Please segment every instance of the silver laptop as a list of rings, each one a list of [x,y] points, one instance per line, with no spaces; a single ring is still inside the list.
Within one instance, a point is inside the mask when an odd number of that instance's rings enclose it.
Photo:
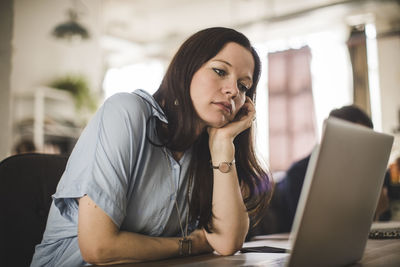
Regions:
[[[393,141],[393,136],[375,132],[369,128],[335,118],[328,118],[324,124],[324,132],[320,144],[314,149],[309,163],[291,233],[292,247],[286,266],[342,266],[359,261],[362,257],[382,186]]]

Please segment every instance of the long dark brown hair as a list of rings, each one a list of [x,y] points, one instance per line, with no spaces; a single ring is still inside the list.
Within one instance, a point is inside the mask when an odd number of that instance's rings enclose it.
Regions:
[[[212,229],[212,208],[213,174],[210,164],[211,158],[208,143],[208,134],[205,129],[198,137],[196,134],[199,118],[193,106],[190,95],[190,85],[194,74],[202,65],[219,53],[228,42],[235,42],[251,52],[255,63],[253,75],[253,85],[245,94],[255,101],[255,94],[261,70],[261,65],[259,57],[247,38],[242,34],[232,29],[220,27],[214,27],[197,32],[184,42],[173,58],[159,88],[154,97],[163,109],[168,119],[168,125],[158,121],[157,132],[162,144],[172,151],[184,151],[192,147],[192,156],[188,174],[194,178],[194,187],[190,205],[190,217],[192,222],[198,221],[198,228],[204,227],[209,233]],[[253,222],[258,221],[259,211],[265,208],[270,198],[272,185],[269,173],[261,167],[255,155],[253,140],[253,131],[252,126],[238,135],[234,140],[236,165],[239,181],[244,189],[244,202]]]

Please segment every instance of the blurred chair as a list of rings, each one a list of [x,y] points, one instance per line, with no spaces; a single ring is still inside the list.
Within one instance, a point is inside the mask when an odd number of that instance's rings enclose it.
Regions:
[[[41,242],[46,223],[49,210],[52,200],[51,196],[55,191],[59,180],[65,168],[68,158],[66,155],[56,155],[30,153],[11,156],[0,162],[0,260],[0,266],[29,266],[34,252],[35,245]]]

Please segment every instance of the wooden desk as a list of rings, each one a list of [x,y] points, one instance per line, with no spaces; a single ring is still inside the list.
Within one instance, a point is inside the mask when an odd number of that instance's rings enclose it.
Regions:
[[[119,266],[130,267],[145,266],[271,266],[275,258],[287,257],[289,255],[285,253],[247,253],[243,254],[239,252],[232,256],[227,256],[225,257],[214,254],[208,254],[184,258],[177,258],[151,262],[141,263],[116,265]],[[359,267],[400,267],[400,240],[398,239],[377,240],[369,239],[362,259],[361,261],[350,266]],[[285,248],[289,248],[288,234],[277,235],[257,236],[254,241],[244,243],[244,247],[255,246],[272,246]]]

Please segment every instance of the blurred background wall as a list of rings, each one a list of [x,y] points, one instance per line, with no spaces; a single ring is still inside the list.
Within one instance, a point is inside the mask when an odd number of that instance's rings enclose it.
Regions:
[[[0,133],[0,158],[3,158],[10,153],[11,131],[10,95],[11,87],[10,89],[11,57],[12,50],[11,43],[13,28],[13,1],[7,0],[0,3],[1,16],[0,17],[0,32],[2,36],[0,39],[0,115],[0,121],[3,129]]]
[[[5,0],[0,3],[0,124],[0,159],[17,152],[17,148],[53,153],[69,153],[82,129],[104,99],[117,92],[141,88],[155,92],[169,61],[184,39],[196,31],[209,26],[225,26],[234,28],[246,34],[256,47],[262,59],[263,73],[258,89],[257,104],[257,143],[260,156],[275,171],[285,170],[290,163],[309,153],[320,136],[322,123],[331,109],[355,102],[373,117],[375,129],[398,136],[400,121],[400,2],[395,0],[350,0],[346,1],[326,0],[156,0]],[[400,145],[397,137],[391,159],[399,156]]]

